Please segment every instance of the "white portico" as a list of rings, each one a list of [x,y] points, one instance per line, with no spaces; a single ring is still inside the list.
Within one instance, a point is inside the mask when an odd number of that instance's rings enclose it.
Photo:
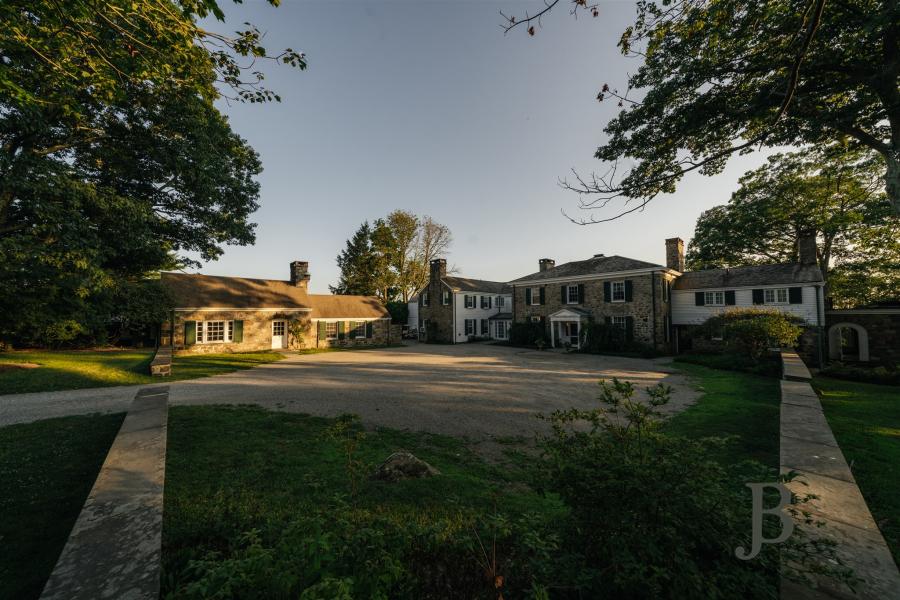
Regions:
[[[587,322],[590,316],[588,312],[578,308],[567,307],[553,313],[549,316],[551,336],[551,347],[564,346],[567,342],[574,348],[579,348],[582,329],[583,324]]]

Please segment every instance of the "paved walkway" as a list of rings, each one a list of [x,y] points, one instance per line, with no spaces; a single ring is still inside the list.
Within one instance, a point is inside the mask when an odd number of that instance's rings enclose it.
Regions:
[[[669,411],[677,411],[696,400],[698,393],[688,381],[661,360],[541,352],[484,344],[438,345],[413,344],[407,347],[300,355],[291,353],[285,360],[215,377],[172,383],[170,387],[170,405],[253,404],[271,409],[327,416],[356,412],[367,425],[467,436],[476,440],[500,436],[529,436],[543,423],[534,418],[534,413],[572,407],[585,408],[597,406],[597,380],[616,376],[634,382],[640,389],[663,381],[675,389]],[[125,411],[136,388],[109,388],[0,397],[0,425],[70,414]]]
[[[826,420],[818,397],[808,382],[782,380],[781,385],[781,426],[780,449],[782,474],[795,470],[801,475],[788,486],[797,495],[815,494],[819,497],[804,506],[817,519],[827,523],[826,527],[808,531],[813,535],[838,541],[837,553],[863,582],[854,596],[846,587],[837,588],[830,580],[819,580],[817,590],[811,590],[785,582],[782,589],[782,598],[796,600],[819,598],[869,598],[878,599],[897,598],[900,593],[900,576],[891,554],[872,516]]]
[[[155,600],[159,597],[161,544],[167,425],[167,387],[148,387],[140,391],[133,401],[66,544],[41,596],[42,600],[114,599],[119,600]]]

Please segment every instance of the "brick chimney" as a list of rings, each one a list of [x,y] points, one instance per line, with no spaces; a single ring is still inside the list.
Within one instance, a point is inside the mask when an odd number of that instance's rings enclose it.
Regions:
[[[798,237],[798,255],[799,263],[803,265],[817,265],[817,243],[815,230],[814,231],[801,232]]]
[[[294,261],[290,263],[290,283],[294,286],[306,289],[311,276],[308,271],[308,261]]]
[[[666,264],[667,268],[681,272],[685,271],[684,243],[682,239],[678,237],[666,239]]]
[[[546,271],[555,267],[555,260],[547,258],[543,258],[539,260],[539,271],[541,272]]]
[[[430,278],[432,281],[436,281],[446,276],[446,260],[441,258],[437,259],[430,260]]]

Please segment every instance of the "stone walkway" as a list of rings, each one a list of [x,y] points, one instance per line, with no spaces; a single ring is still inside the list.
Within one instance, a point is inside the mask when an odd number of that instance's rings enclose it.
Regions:
[[[787,486],[797,495],[816,494],[818,498],[805,505],[815,519],[826,522],[826,527],[814,529],[810,534],[838,541],[837,554],[862,580],[855,596],[846,586],[836,587],[832,580],[817,580],[817,589],[813,590],[785,582],[782,587],[782,598],[796,600],[819,598],[849,599],[854,598],[896,598],[900,592],[900,575],[889,550],[870,512],[824,415],[818,396],[807,381],[801,381],[795,366],[792,379],[781,381],[781,413],[780,460],[782,473],[796,471],[800,476]]]
[[[143,388],[135,397],[57,563],[43,591],[42,600],[106,599],[129,600],[158,599],[160,587],[161,542],[167,432],[168,387]]]

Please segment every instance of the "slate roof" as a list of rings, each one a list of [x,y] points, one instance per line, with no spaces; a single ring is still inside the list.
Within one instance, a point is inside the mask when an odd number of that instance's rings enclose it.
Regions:
[[[529,281],[537,281],[577,276],[594,275],[601,275],[624,271],[653,268],[665,269],[662,265],[616,255],[611,256],[596,256],[586,260],[568,262],[543,271],[536,272],[512,281],[512,284]]]
[[[714,269],[686,272],[674,281],[674,289],[681,290],[713,288],[746,287],[757,285],[768,285],[814,283],[823,283],[822,273],[816,265],[803,265],[794,263],[789,264],[758,265],[721,269]]]
[[[310,318],[388,318],[389,312],[376,297],[308,294],[304,288],[294,286],[289,281],[163,272],[160,281],[172,295],[176,308],[260,309],[264,308],[287,309],[310,309]]]
[[[511,293],[511,289],[506,283],[459,277],[449,276],[444,276],[441,280],[445,283],[454,291],[470,292],[482,292],[502,294],[503,293]]]

